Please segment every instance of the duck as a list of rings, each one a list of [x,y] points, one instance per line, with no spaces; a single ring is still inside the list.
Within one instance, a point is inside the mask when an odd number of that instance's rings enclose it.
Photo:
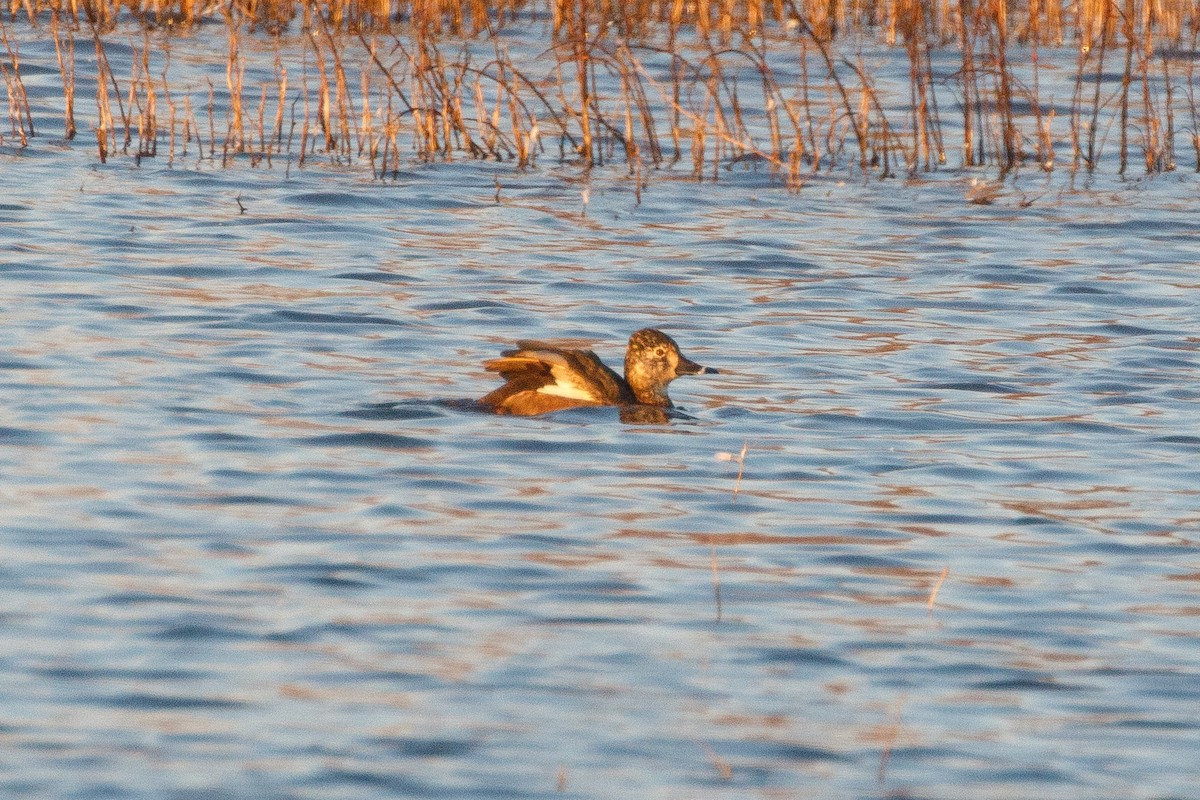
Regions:
[[[626,352],[623,377],[608,367],[591,350],[567,349],[536,341],[518,341],[516,349],[503,351],[500,358],[483,362],[484,369],[499,374],[505,383],[479,400],[479,405],[493,413],[528,416],[584,406],[620,406],[628,409],[650,411],[655,419],[666,418],[665,410],[674,407],[667,393],[668,384],[681,375],[718,374],[718,369],[703,366],[683,356],[676,342],[661,330],[646,328],[631,334]],[[646,415],[633,413],[632,418]]]

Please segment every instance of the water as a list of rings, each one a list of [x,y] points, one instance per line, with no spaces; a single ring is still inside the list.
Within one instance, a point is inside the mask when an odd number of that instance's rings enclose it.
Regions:
[[[793,196],[756,173],[732,171],[717,185],[656,176],[639,205],[622,175],[600,171],[586,187],[571,167],[527,172],[467,162],[417,168],[381,184],[359,169],[219,170],[120,160],[103,167],[83,145],[4,152],[0,234],[0,476],[6,652],[0,659],[0,790],[12,798],[771,797],[1195,797],[1200,655],[1198,307],[1193,176],[1070,187],[1061,177],[1006,186],[993,206],[968,203],[970,175],[866,184],[821,177]],[[687,355],[723,374],[677,380],[671,394],[692,418],[653,426],[623,425],[612,408],[527,419],[485,416],[455,406],[496,386],[479,364],[520,338],[581,340],[617,366],[627,335],[650,324],[672,333]]]

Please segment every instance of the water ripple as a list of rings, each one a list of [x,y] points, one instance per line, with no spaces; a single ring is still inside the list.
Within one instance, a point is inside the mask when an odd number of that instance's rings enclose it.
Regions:
[[[0,366],[5,400],[0,428],[6,635],[3,732],[11,755],[0,788],[6,796],[110,798],[774,796],[921,797],[1190,796],[1197,724],[1179,710],[1198,697],[1200,394],[1190,188],[1164,183],[1157,203],[1126,183],[1080,189],[1026,208],[967,204],[965,174],[865,186],[820,177],[794,197],[750,173],[699,185],[666,177],[638,200],[627,177],[596,169],[585,209],[580,186],[553,172],[505,173],[499,202],[493,165],[465,163],[411,169],[389,184],[313,166],[281,176],[253,170],[98,167],[69,148],[52,161],[7,154]],[[624,425],[615,408],[590,408],[534,419],[488,416],[471,402],[497,385],[481,364],[520,339],[568,340],[619,366],[628,333],[651,324],[672,333],[689,356],[723,371],[671,384],[681,414],[660,425]]]

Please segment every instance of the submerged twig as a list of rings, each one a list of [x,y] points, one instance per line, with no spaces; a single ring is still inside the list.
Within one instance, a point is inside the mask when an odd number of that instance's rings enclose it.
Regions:
[[[738,456],[728,452],[718,452],[714,457],[720,461],[733,461],[738,463],[739,467],[733,491],[735,502],[739,491],[744,469],[745,458],[748,451],[748,443],[744,443]]]
[[[929,613],[932,614],[935,604],[937,595],[940,589],[948,575],[949,569],[947,565],[942,571],[931,591],[928,598],[927,604]]]

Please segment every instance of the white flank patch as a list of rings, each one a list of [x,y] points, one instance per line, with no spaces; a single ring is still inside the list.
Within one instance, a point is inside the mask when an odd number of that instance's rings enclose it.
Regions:
[[[561,385],[556,383],[543,386],[537,389],[538,394],[539,393],[573,399],[595,402],[595,398],[594,394],[578,387]]]

